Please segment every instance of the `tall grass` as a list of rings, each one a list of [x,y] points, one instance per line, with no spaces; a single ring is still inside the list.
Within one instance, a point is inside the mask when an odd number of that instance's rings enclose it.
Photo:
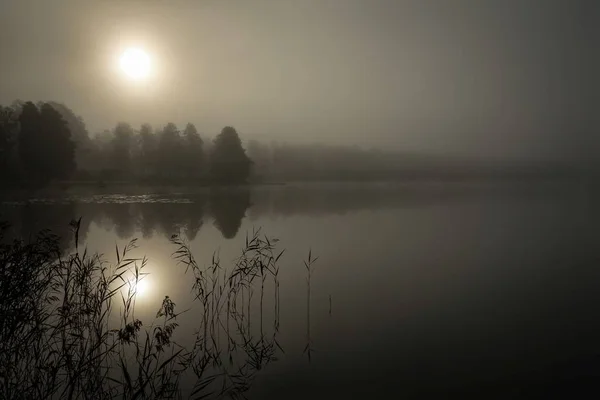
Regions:
[[[79,248],[78,237],[80,220],[72,222],[76,250],[65,256],[59,251],[59,238],[46,231],[29,241],[4,242],[5,226],[0,227],[0,399],[87,399],[240,398],[248,390],[257,372],[276,359],[277,353],[283,351],[277,340],[279,325],[279,260],[283,253],[274,251],[277,241],[262,235],[259,230],[246,237],[244,249],[230,270],[224,268],[216,254],[208,267],[198,266],[185,240],[178,236],[170,238],[175,247],[173,256],[193,277],[194,306],[188,312],[199,317],[192,345],[186,348],[175,341],[179,314],[176,305],[168,295],[164,298],[153,322],[143,322],[135,317],[136,285],[146,274],[147,259],[129,257],[136,244],[135,239],[122,249],[116,248],[115,263],[109,263],[101,256]],[[265,322],[263,301],[268,283],[273,286],[274,306],[271,324]],[[257,319],[260,326],[252,326]]]
[[[312,274],[314,271],[314,265],[318,258],[312,256],[312,250],[309,250],[308,258],[304,263],[305,268],[307,272],[306,285],[307,283],[307,304],[306,311],[307,309],[306,325],[307,329],[306,336],[306,345],[304,349],[304,353],[307,354],[308,361],[310,362],[313,351],[312,343],[311,330],[311,312],[311,288]]]

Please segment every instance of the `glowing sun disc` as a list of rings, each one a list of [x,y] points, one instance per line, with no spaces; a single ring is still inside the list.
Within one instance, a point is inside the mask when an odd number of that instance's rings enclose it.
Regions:
[[[135,295],[138,298],[147,296],[151,290],[151,282],[147,278],[149,277],[146,276],[138,278],[137,282],[135,278],[131,278],[128,283],[124,288],[125,293],[126,297],[130,293]]]
[[[124,73],[129,77],[136,80],[146,78],[150,73],[150,66],[151,68],[150,58],[146,52],[138,48],[129,48],[124,51],[120,58],[120,66]]]

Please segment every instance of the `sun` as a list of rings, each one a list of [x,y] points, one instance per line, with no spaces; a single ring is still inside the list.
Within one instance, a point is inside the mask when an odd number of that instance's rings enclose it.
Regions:
[[[152,290],[152,282],[150,281],[148,276],[142,276],[137,279],[133,276],[123,287],[124,295],[127,296],[131,293],[135,295],[137,299],[143,298],[148,296]]]
[[[139,48],[127,48],[120,57],[120,66],[123,72],[130,78],[136,80],[141,80],[146,78],[150,75],[151,65],[150,58],[146,52]]]
[[[150,287],[149,283],[147,279],[142,279],[137,282],[135,289],[138,295],[143,296],[147,294],[148,294]]]

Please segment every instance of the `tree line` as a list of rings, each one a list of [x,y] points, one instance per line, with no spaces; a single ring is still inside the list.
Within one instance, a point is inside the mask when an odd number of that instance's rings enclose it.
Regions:
[[[108,182],[119,181],[233,183],[252,181],[286,182],[301,180],[371,180],[386,179],[405,175],[424,163],[405,154],[362,149],[357,146],[337,146],[317,144],[291,144],[287,142],[250,140],[244,146],[235,128],[225,127],[213,141],[199,132],[192,122],[180,128],[172,122],[157,127],[146,124],[137,127],[122,121],[112,128],[90,135],[83,119],[63,104],[55,102],[37,103],[16,101],[10,107],[1,107],[0,134],[0,179],[4,182],[29,182],[42,183],[53,180],[92,181]]]
[[[216,183],[237,184],[246,182],[250,174],[252,162],[247,155],[236,129],[227,125],[212,142],[205,145],[194,124],[188,123],[182,131],[172,122],[158,128],[143,123],[137,130],[130,123],[120,122],[111,130],[107,130],[91,138],[82,119],[66,106],[55,102],[40,102],[36,104],[29,102],[16,102],[8,107],[0,106],[0,179],[5,183],[27,182],[33,184],[42,184],[58,180],[119,180],[126,181],[143,179],[176,181],[180,180]]]
[[[347,145],[302,144],[273,141],[260,141],[250,137],[245,146],[234,127],[226,127],[212,140],[199,132],[194,124],[189,123],[181,128],[171,122],[161,126],[142,125],[136,127],[124,121],[111,128],[90,136],[83,119],[63,104],[55,102],[37,103],[16,101],[9,107],[0,107],[0,183],[25,183],[42,184],[54,180],[103,182],[196,183],[217,183],[236,184],[245,182],[338,181],[383,181],[399,179],[453,179],[512,176],[541,175],[548,169],[514,165],[510,166],[438,156],[368,149]]]

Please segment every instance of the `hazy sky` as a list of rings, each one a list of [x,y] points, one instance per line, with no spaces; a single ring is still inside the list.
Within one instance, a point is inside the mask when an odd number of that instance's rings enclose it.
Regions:
[[[283,141],[316,140],[423,151],[470,153],[500,156],[581,156],[599,152],[598,96],[600,1],[505,0],[135,0],[0,0],[0,102],[6,104],[15,99],[54,100],[66,103],[85,119],[91,132],[111,127],[120,120],[138,123],[195,122],[200,131],[212,135],[225,125],[233,125],[244,134]],[[153,58],[154,76],[142,85],[127,80],[117,67],[119,54],[130,45],[142,46]]]

